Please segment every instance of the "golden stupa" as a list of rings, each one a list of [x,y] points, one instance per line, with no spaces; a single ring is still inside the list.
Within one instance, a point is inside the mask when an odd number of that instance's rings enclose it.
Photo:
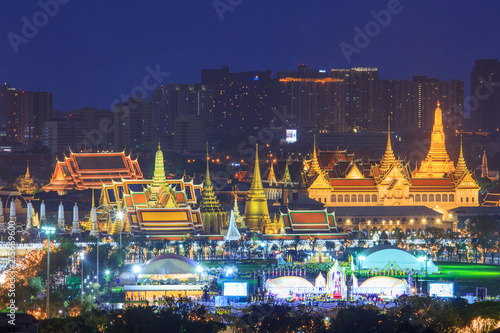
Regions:
[[[263,227],[271,223],[271,222],[268,210],[267,199],[266,199],[260,173],[260,169],[258,155],[258,145],[256,145],[256,153],[253,177],[250,189],[247,195],[245,207],[244,219],[246,226],[250,228],[251,231],[263,231]]]
[[[437,101],[437,107],[435,110],[435,120],[432,131],[430,149],[426,157],[422,163],[419,170],[415,174],[415,178],[441,178],[454,172],[455,168],[453,163],[450,159],[447,152],[445,144],[445,137],[442,120],[442,111],[440,108],[440,103]]]

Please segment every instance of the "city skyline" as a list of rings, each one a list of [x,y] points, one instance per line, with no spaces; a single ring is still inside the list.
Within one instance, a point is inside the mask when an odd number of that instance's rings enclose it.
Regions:
[[[499,23],[494,19],[495,10],[499,5],[492,1],[483,1],[475,6],[462,2],[425,3],[384,1],[365,3],[334,4],[328,3],[303,6],[297,1],[287,2],[287,6],[234,1],[232,6],[223,1],[210,2],[194,6],[190,4],[164,4],[143,8],[120,6],[117,12],[115,3],[98,4],[92,1],[83,3],[59,1],[57,11],[49,8],[46,22],[38,13],[44,10],[38,3],[7,3],[1,15],[4,37],[0,43],[0,53],[4,56],[3,80],[16,87],[32,91],[49,91],[54,93],[54,109],[68,111],[87,106],[109,109],[115,100],[121,101],[120,94],[129,94],[137,86],[141,86],[146,75],[157,69],[165,75],[158,83],[151,80],[150,84],[199,83],[201,68],[220,68],[226,64],[235,72],[272,69],[273,77],[278,71],[294,69],[298,63],[308,63],[311,68],[330,70],[331,68],[378,67],[381,79],[410,79],[415,75],[424,75],[442,80],[458,79],[464,82],[466,97],[470,91],[470,75],[475,59],[498,58],[498,45],[488,39],[488,31],[498,30]],[[26,20],[32,23],[34,18],[42,20],[34,33],[26,38],[22,30]],[[357,29],[374,28],[368,41],[356,44]],[[390,9],[394,12],[384,21],[379,14]],[[347,44],[357,49],[354,53],[345,52]],[[373,25],[376,15],[383,24]],[[214,6],[222,2],[226,7]]]

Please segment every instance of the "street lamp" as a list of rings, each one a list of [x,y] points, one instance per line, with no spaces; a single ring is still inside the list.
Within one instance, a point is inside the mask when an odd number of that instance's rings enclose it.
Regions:
[[[133,272],[135,276],[136,282],[137,280],[138,274],[140,273],[141,269],[142,268],[138,265],[134,265],[133,268]]]
[[[84,257],[85,255],[83,251],[79,253],[79,257],[81,262],[81,303],[83,303],[83,285],[84,281],[83,280],[83,263]]]
[[[109,269],[105,271],[106,278],[107,282],[107,290],[109,294],[109,284],[110,276],[109,278],[110,271]]]
[[[359,262],[360,260],[360,265],[359,269],[361,272],[362,266],[362,262],[367,259],[366,258],[364,255],[360,255],[358,258]]]
[[[47,235],[47,288],[46,311],[47,319],[49,319],[49,306],[50,302],[49,297],[50,299],[50,265],[50,235],[55,233],[56,228],[47,226],[42,226],[41,231]]]

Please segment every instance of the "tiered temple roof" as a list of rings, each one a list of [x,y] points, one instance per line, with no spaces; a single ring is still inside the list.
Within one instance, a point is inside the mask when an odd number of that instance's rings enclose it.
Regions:
[[[42,188],[46,191],[56,191],[62,193],[71,190],[83,190],[93,188],[99,189],[103,184],[110,185],[114,182],[118,182],[131,179],[135,180],[139,179],[143,179],[143,174],[136,159],[132,160],[130,155],[125,155],[125,152],[93,153],[78,153],[70,152],[70,155],[64,157],[63,161],[57,161],[53,176],[52,176],[49,184]]]

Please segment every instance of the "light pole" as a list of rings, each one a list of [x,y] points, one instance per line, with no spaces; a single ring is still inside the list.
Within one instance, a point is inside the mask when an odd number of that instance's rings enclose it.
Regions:
[[[109,284],[110,276],[109,278],[110,270],[107,270],[105,271],[107,283],[107,291],[109,295]]]
[[[135,282],[137,282],[138,274],[140,273],[141,269],[140,265],[134,265],[133,268],[133,272],[135,276]]]
[[[46,226],[42,226],[42,232],[46,234],[47,236],[47,284],[46,288],[47,290],[46,309],[46,313],[47,319],[49,319],[49,315],[50,295],[50,235],[55,233],[55,228],[53,227]]]
[[[97,248],[97,272],[96,276],[97,284],[99,284],[99,240],[97,236],[96,246]]]
[[[83,285],[84,281],[83,280],[83,267],[84,253],[83,251],[79,253],[79,257],[81,262],[81,303],[83,303]]]

